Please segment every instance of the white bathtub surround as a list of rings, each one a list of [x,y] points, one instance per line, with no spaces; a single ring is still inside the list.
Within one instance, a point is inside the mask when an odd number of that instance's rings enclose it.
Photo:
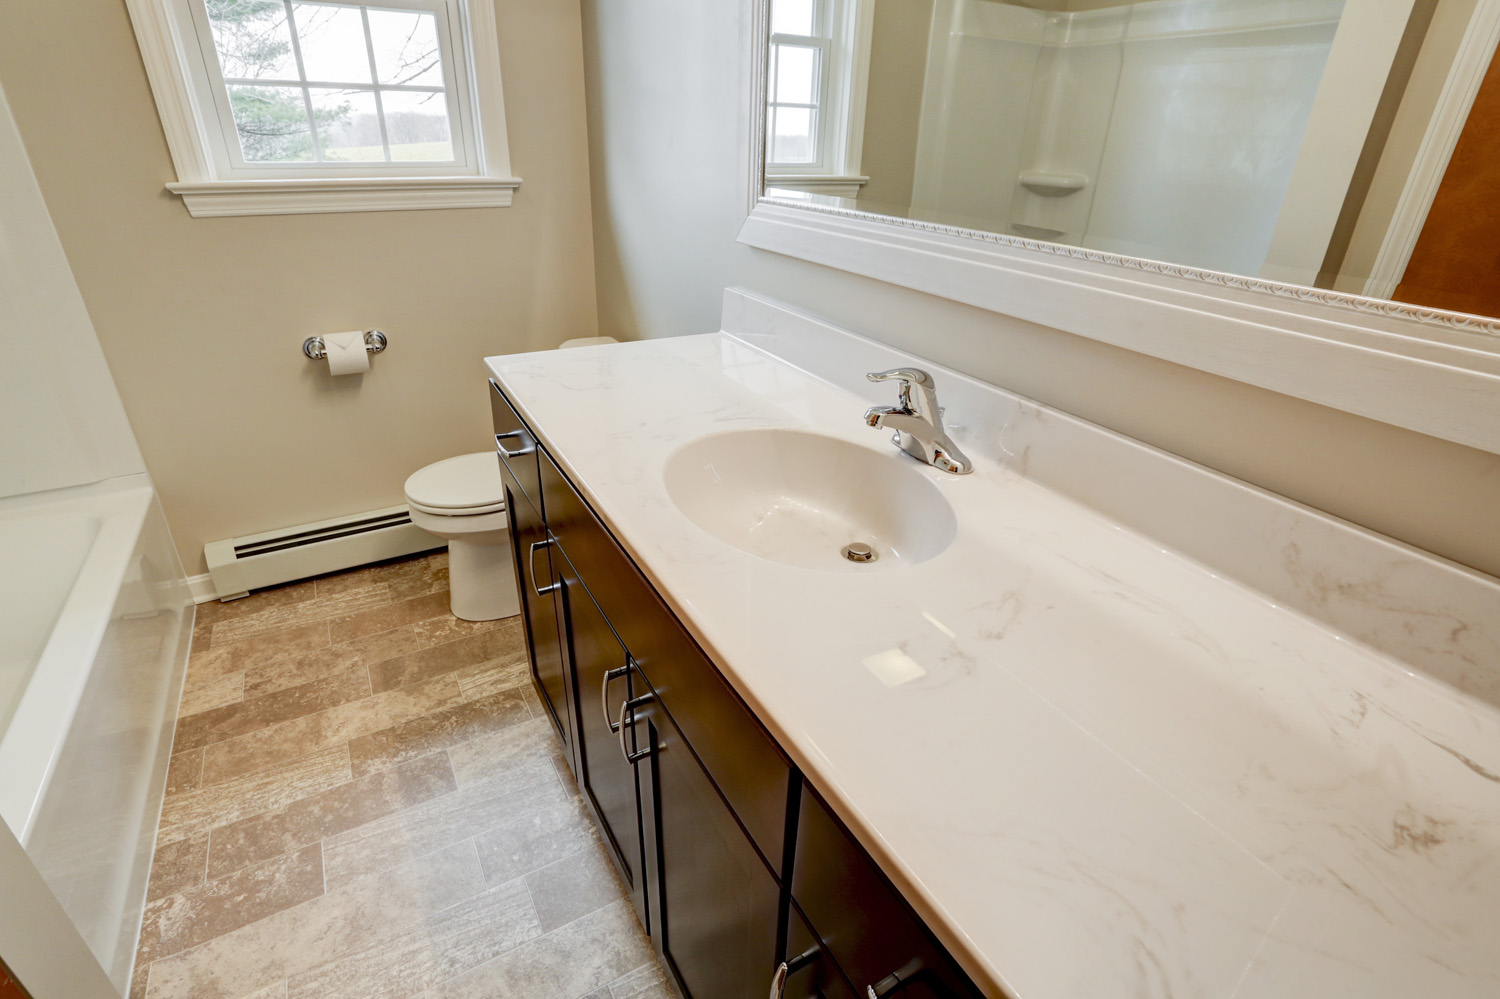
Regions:
[[[149,478],[141,473],[68,489],[0,499],[1,631],[0,694],[0,726],[0,816],[15,835],[119,990],[127,983],[141,914],[154,831],[161,804],[172,726],[186,658],[192,617],[185,581]]]
[[[1309,999],[1427,995],[1463,999],[1500,994],[1500,989],[1500,583],[1034,403],[734,291],[726,295],[725,333],[489,360],[492,372],[538,435],[753,708],[988,992],[1034,999],[1147,996]],[[778,427],[839,437],[924,476],[954,511],[953,542],[920,562],[836,573],[761,559],[702,530],[669,498],[663,472],[682,445],[724,431]],[[954,476],[912,463],[859,417],[894,391],[863,374],[914,362],[934,373],[950,433],[977,464],[975,475]]]

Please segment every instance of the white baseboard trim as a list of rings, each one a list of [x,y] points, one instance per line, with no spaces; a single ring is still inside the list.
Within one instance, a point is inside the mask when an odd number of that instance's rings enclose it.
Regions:
[[[202,604],[217,599],[218,595],[210,573],[203,573],[197,575],[189,576],[186,581],[194,604]]]

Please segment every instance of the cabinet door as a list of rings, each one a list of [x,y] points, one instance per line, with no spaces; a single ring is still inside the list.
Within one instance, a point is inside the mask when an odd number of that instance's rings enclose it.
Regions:
[[[554,580],[549,540],[543,518],[519,487],[512,469],[502,460],[500,467],[523,622],[534,682],[566,749],[566,756],[573,762],[573,739],[567,705],[568,701],[567,682],[559,625],[557,586]]]
[[[617,734],[621,705],[634,695],[636,682],[629,654],[561,549],[553,547],[554,563],[562,590],[567,651],[578,701],[575,730],[578,783],[608,845],[644,924],[647,919],[636,767],[622,755]]]
[[[765,999],[777,964],[777,919],[781,889],[661,703],[653,698],[625,716],[640,759],[652,915],[651,932],[659,953],[685,999]]]
[[[767,862],[779,865],[783,853],[790,767],[773,740],[746,707],[544,450],[539,458],[548,529],[587,583],[590,592],[634,658],[639,672],[674,708],[676,719],[704,765]]]
[[[792,905],[788,914],[788,942],[785,959],[789,969],[782,995],[787,999],[855,999],[855,993],[800,912]]]
[[[865,852],[816,794],[804,783],[798,819],[791,896],[821,936],[823,946],[862,997],[872,995],[880,999],[983,999],[981,994]]]

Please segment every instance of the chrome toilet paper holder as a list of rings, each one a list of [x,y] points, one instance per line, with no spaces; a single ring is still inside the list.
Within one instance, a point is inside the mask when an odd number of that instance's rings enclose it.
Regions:
[[[303,340],[302,351],[307,358],[314,361],[323,360],[327,353],[324,341],[321,336],[314,336]],[[389,343],[385,334],[379,330],[364,331],[363,337],[366,351],[372,354],[377,354],[384,351]]]

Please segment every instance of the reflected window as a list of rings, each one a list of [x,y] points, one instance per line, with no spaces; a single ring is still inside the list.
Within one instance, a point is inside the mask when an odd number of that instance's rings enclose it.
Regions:
[[[770,12],[770,43],[767,82],[766,167],[772,186],[853,195],[864,180],[859,174],[865,84],[868,70],[870,0],[772,0]]]

